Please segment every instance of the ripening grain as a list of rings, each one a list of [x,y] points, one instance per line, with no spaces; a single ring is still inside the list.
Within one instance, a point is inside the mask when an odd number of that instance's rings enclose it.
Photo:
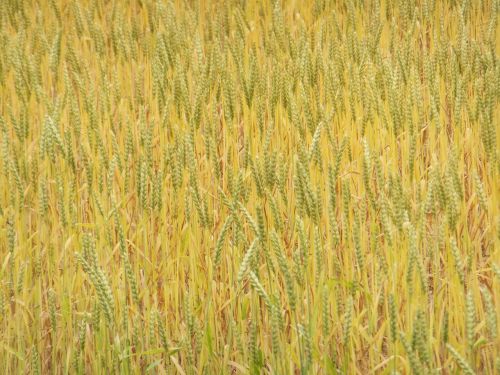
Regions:
[[[500,154],[496,146],[500,141],[500,0],[313,0],[309,1],[51,0],[0,0],[0,374],[9,374],[447,374],[500,374]]]

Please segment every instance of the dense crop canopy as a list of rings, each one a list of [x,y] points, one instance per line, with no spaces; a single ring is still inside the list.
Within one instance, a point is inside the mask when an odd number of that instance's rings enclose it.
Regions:
[[[0,374],[392,374],[499,374],[500,368],[500,155],[498,151],[500,114],[499,0],[343,0],[279,1],[83,0],[0,0]]]

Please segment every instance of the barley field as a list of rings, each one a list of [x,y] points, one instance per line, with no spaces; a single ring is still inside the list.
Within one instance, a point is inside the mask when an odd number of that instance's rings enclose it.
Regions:
[[[261,0],[0,0],[0,374],[500,374],[500,154],[496,146],[500,141],[500,0]]]

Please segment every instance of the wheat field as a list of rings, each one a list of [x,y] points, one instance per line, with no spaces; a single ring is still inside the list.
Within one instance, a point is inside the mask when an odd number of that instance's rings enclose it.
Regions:
[[[0,15],[0,374],[500,374],[500,155],[498,151],[500,114],[500,0],[283,0],[279,1],[235,0],[1,0]]]

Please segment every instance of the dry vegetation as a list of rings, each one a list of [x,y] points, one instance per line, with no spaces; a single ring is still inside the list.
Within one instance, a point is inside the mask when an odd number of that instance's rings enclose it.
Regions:
[[[4,374],[176,374],[432,374],[500,374],[500,190],[499,117],[500,111],[499,0],[380,0],[253,1],[81,0],[0,0],[0,372]]]

